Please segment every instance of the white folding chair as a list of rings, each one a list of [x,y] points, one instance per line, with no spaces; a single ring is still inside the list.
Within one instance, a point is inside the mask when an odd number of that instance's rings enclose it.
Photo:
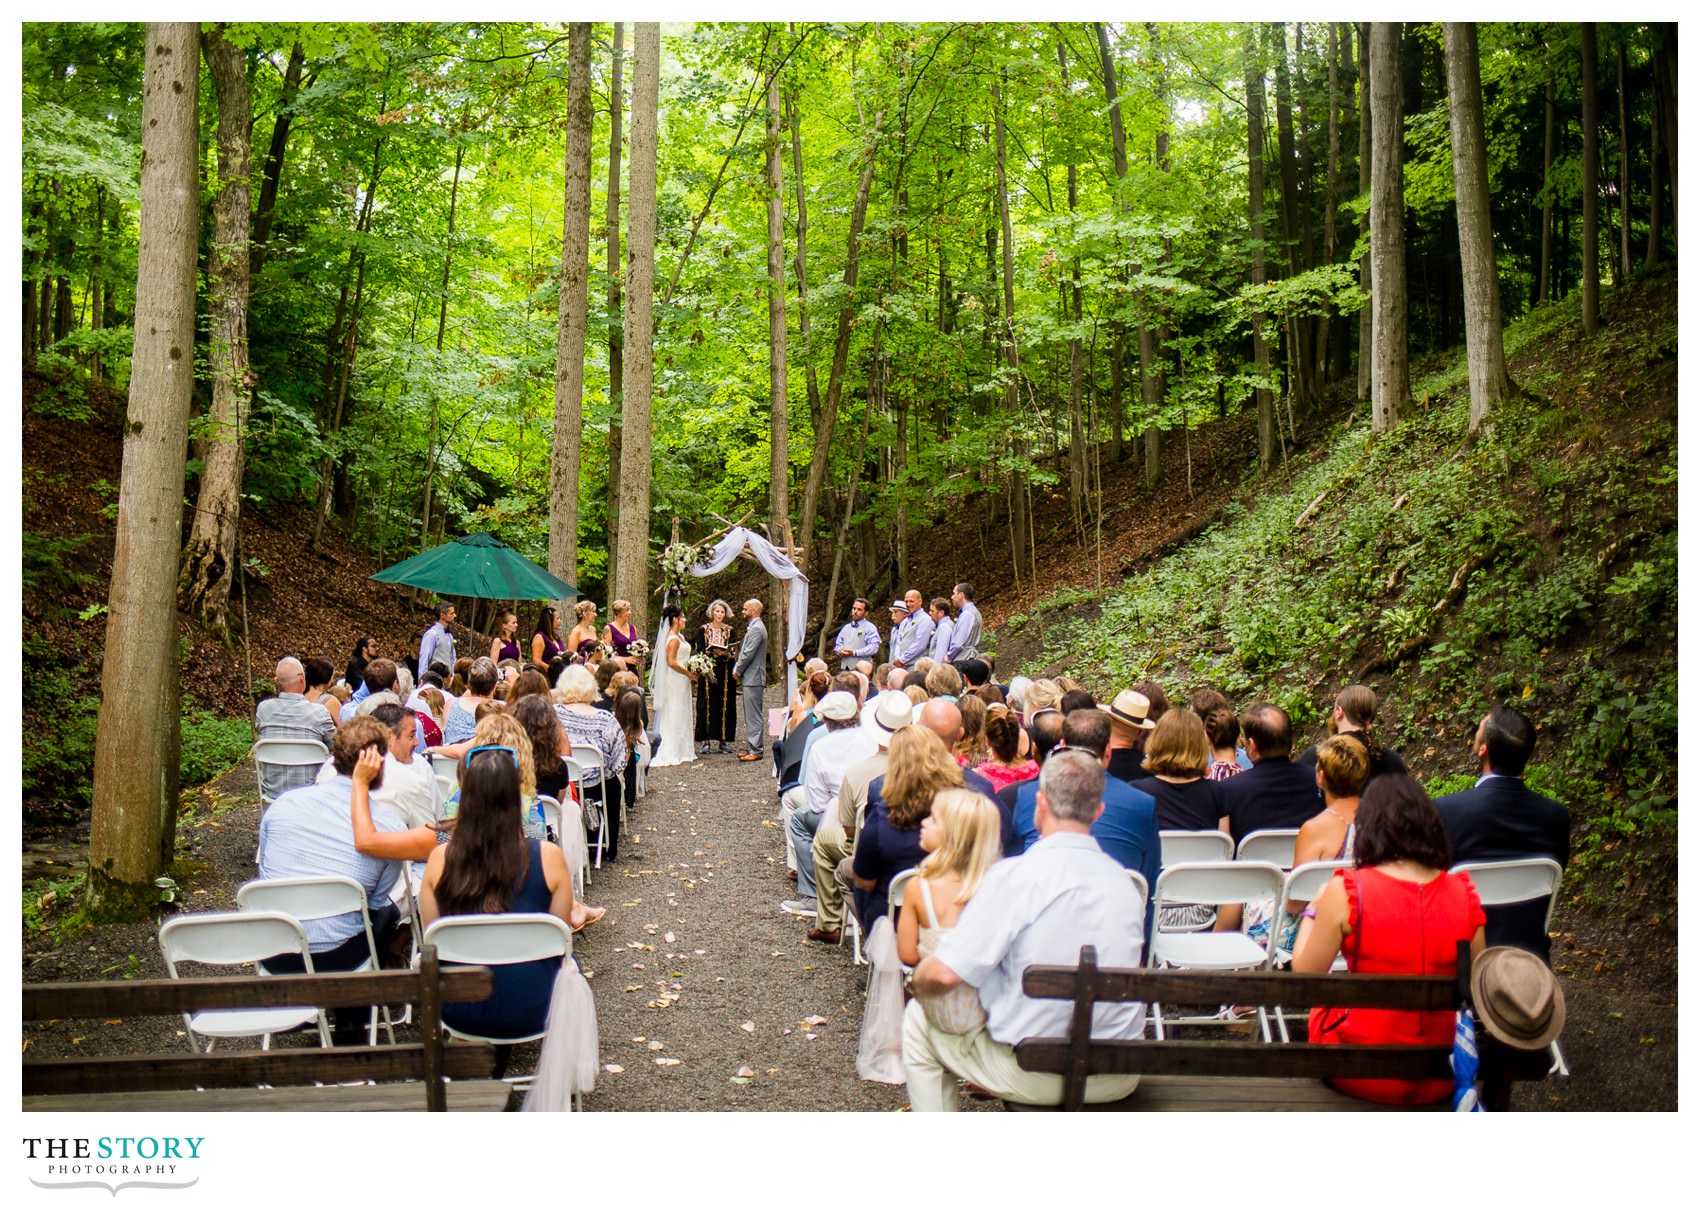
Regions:
[[[237,904],[242,910],[267,911],[286,914],[300,923],[356,912],[360,914],[368,951],[367,959],[350,971],[361,972],[377,969],[377,951],[365,892],[357,882],[347,876],[322,876],[249,881],[237,890]],[[376,1046],[379,1007],[371,1008],[368,1032],[369,1044]],[[395,1044],[391,1017],[386,1006],[383,1010],[383,1023],[391,1044]]]
[[[1160,911],[1165,904],[1236,904],[1278,897],[1284,880],[1281,869],[1270,863],[1255,861],[1225,862],[1175,865],[1161,872],[1153,895],[1158,911],[1149,948],[1150,966],[1218,970],[1263,969],[1271,966],[1273,936],[1261,945],[1241,932],[1189,932],[1164,930]],[[1159,1005],[1153,1002],[1150,1009],[1156,1039],[1164,1039],[1164,1018]],[[1220,1016],[1197,1016],[1171,1020],[1177,1023],[1220,1024]],[[1266,1009],[1258,1007],[1258,1019],[1263,1040],[1272,1039]]]
[[[441,754],[434,754],[429,756],[433,773],[439,780],[446,779],[452,787],[458,787],[458,782],[460,759],[449,755]]]
[[[1223,831],[1189,831],[1167,830],[1159,832],[1161,852],[1161,866],[1165,868],[1177,863],[1224,862],[1234,858],[1234,844],[1231,836]],[[1164,907],[1162,911],[1164,929],[1171,931],[1203,931],[1212,928],[1218,913],[1214,905],[1175,905]]]
[[[888,887],[888,913],[895,928],[906,898],[907,888],[910,882],[917,874],[917,868],[909,868],[894,874]],[[905,972],[912,972],[912,966],[903,963],[902,967]]]
[[[286,786],[278,792],[312,784],[318,771],[329,758],[329,749],[317,739],[262,739],[255,742],[251,751],[255,765],[257,783],[260,790],[262,816],[278,796],[266,794],[266,768],[273,768],[275,774],[288,780]],[[261,856],[257,840],[255,856],[256,866]]]
[[[1298,829],[1270,829],[1251,832],[1241,839],[1235,856],[1236,860],[1270,863],[1283,870],[1293,867]]]
[[[1468,862],[1455,865],[1450,871],[1469,875],[1483,907],[1513,904],[1546,898],[1546,912],[1543,932],[1550,932],[1551,918],[1564,869],[1554,860],[1543,856],[1516,860]],[[1554,1041],[1550,1048],[1554,1064],[1549,1072],[1568,1077],[1569,1071],[1558,1042]]]
[[[652,754],[647,734],[641,734],[631,762],[636,767],[636,799],[642,799],[647,794],[647,772]]]
[[[305,973],[313,973],[310,949],[299,921],[286,914],[269,911],[238,911],[176,915],[160,925],[158,937],[168,975],[177,980],[179,962],[240,967],[288,952],[301,955]],[[271,1036],[316,1021],[322,1047],[331,1047],[329,1025],[322,1009],[311,1006],[202,1011],[183,1015],[191,1050],[202,1052],[198,1037],[208,1037],[205,1052],[211,1052],[217,1039],[260,1035],[263,1049],[269,1049]]]
[[[563,964],[572,963],[572,931],[564,921],[547,913],[514,913],[510,914],[448,916],[437,919],[424,932],[423,946],[436,946],[439,962],[495,966],[560,957]],[[542,1039],[546,1030],[518,1037],[491,1037],[461,1032],[444,1023],[441,1027],[451,1037],[500,1045],[524,1043]],[[504,1079],[517,1086],[527,1086],[536,1075]],[[422,1025],[422,1030],[435,1030],[436,1025]],[[575,1097],[575,1103],[582,1105],[582,1097]]]
[[[548,840],[555,842],[561,849],[567,861],[573,882],[575,899],[582,899],[587,861],[587,848],[582,814],[576,811],[569,814],[555,798],[539,793],[536,799],[542,811]],[[569,801],[577,810],[576,802]]]
[[[562,761],[566,769],[570,786],[579,792],[580,828],[587,838],[585,884],[591,883],[590,878],[588,852],[589,848],[588,837],[594,831],[600,839],[605,837],[606,823],[601,803],[590,798],[586,789],[583,763],[575,757],[563,756]]]
[[[1231,836],[1222,830],[1195,831],[1183,830],[1163,830],[1159,832],[1162,868],[1180,863],[1223,862],[1234,859],[1234,844]]]
[[[1274,963],[1278,966],[1291,961],[1292,951],[1281,946],[1280,942],[1293,915],[1288,910],[1289,902],[1299,901],[1309,904],[1316,898],[1337,872],[1355,867],[1351,860],[1323,860],[1297,865],[1286,876],[1281,894],[1277,902],[1271,925],[1271,937],[1275,944]],[[1272,1008],[1271,1014],[1283,1043],[1290,1042],[1288,1019],[1304,1016],[1288,1016],[1280,1005]],[[1337,956],[1332,969],[1339,970],[1346,968],[1343,957]]]
[[[592,746],[574,743],[571,748],[570,762],[576,765],[580,788],[587,814],[594,803],[594,820],[587,819],[587,833],[592,826],[596,832],[595,868],[599,869],[607,846],[608,814],[606,798],[610,784],[605,775],[603,758],[599,750]],[[599,773],[595,781],[587,781],[584,772],[592,767]]]

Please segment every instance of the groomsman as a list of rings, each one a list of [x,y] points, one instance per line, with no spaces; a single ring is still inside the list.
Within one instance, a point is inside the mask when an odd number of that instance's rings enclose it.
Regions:
[[[953,637],[953,626],[950,614],[950,601],[942,597],[935,597],[930,604],[930,614],[933,630],[930,654],[934,661],[940,664],[949,664],[949,652]]]
[[[853,601],[850,620],[840,631],[835,642],[834,652],[840,659],[841,671],[853,671],[860,660],[876,658],[880,645],[880,636],[876,625],[866,618],[868,606],[867,599],[858,597]]]
[[[911,589],[905,593],[904,602],[906,612],[905,629],[899,639],[893,641],[892,652],[893,663],[906,669],[913,668],[914,663],[928,654],[933,642],[934,624],[924,606],[924,602],[919,590]]]
[[[955,662],[978,656],[977,646],[981,637],[982,623],[980,614],[973,602],[973,586],[964,581],[954,587],[952,602],[957,608],[957,616],[952,628],[952,637],[948,652],[948,660]]]

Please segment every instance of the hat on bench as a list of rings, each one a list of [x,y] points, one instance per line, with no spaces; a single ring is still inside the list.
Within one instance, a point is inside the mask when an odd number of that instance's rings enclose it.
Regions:
[[[1566,1018],[1565,998],[1555,973],[1537,955],[1517,947],[1499,946],[1485,949],[1474,962],[1470,976],[1472,1002],[1483,1027],[1497,1040],[1516,1049],[1533,1050],[1545,1048],[1561,1034]]]

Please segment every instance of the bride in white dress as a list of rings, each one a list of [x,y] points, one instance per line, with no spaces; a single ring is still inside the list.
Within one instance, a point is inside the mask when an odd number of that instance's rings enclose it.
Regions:
[[[660,733],[660,741],[650,763],[650,767],[663,767],[695,761],[693,684],[699,676],[687,668],[692,649],[682,633],[684,613],[676,604],[663,609],[664,628],[662,642],[663,660],[655,665],[652,695]]]

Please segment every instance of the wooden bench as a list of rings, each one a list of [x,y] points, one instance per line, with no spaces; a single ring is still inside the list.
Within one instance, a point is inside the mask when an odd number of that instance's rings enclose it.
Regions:
[[[1329,1078],[1452,1079],[1451,1046],[1429,1046],[1089,1039],[1095,1003],[1138,1001],[1164,1004],[1304,1007],[1325,1006],[1452,1012],[1469,1001],[1469,945],[1462,944],[1457,978],[1255,971],[1213,972],[1194,970],[1099,968],[1095,947],[1083,946],[1078,966],[1030,966],[1023,974],[1023,989],[1029,997],[1073,1000],[1068,1037],[1023,1039],[1015,1049],[1017,1061],[1026,1070],[1064,1075],[1063,1110],[1246,1111],[1366,1111],[1414,1109],[1368,1102],[1338,1092],[1320,1080]],[[1480,1030],[1477,1037],[1485,1106],[1495,1111],[1508,1109],[1512,1082],[1544,1078],[1550,1065],[1547,1052],[1509,1050]],[[1138,1089],[1126,1099],[1106,1104],[1084,1104],[1086,1079],[1093,1074],[1142,1075]],[[1011,1111],[1057,1110],[1009,1103]],[[1451,1101],[1428,1107],[1445,1111]]]
[[[438,1027],[442,1002],[483,1001],[492,991],[491,969],[479,965],[440,970],[435,948],[425,948],[417,970],[27,985],[22,989],[24,1021],[125,1018],[224,1009],[315,1006],[324,1008],[416,1005],[424,1031],[419,1044],[25,1060],[22,1107],[27,1111],[409,1111],[502,1111],[512,1087],[491,1079],[495,1051],[489,1044],[444,1043]]]

